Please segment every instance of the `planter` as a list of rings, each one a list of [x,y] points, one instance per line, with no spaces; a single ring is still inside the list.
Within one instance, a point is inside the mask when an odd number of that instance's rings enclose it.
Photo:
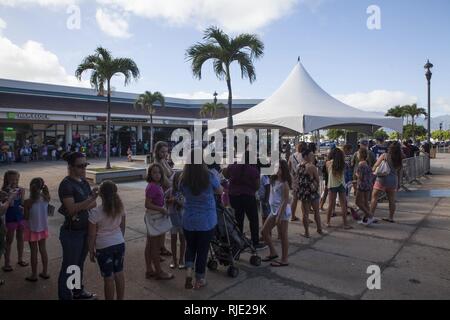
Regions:
[[[106,180],[110,180],[116,182],[128,181],[141,180],[145,178],[146,174],[146,169],[144,168],[121,167],[119,168],[114,168],[110,170],[106,170],[102,168],[93,168],[89,170],[86,170],[86,178],[92,181],[96,184],[100,184],[102,182]]]

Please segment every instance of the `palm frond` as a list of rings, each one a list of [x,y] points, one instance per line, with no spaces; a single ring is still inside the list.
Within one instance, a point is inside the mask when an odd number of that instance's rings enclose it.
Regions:
[[[201,43],[197,43],[189,48],[186,53],[186,57],[188,61],[191,61],[191,66],[193,74],[196,78],[201,79],[202,74],[202,70],[203,64],[207,61],[211,59],[215,61],[223,61],[224,56],[221,48],[216,45],[208,43],[206,44]]]
[[[231,47],[234,53],[237,53],[241,51],[249,51],[251,59],[257,59],[263,56],[264,49],[264,45],[257,35],[244,33],[239,35],[231,40]]]
[[[230,37],[221,29],[215,26],[210,26],[204,31],[204,35],[203,40],[208,40],[210,44],[214,44],[217,43],[221,48],[225,50],[229,50],[230,48]]]
[[[256,80],[256,75],[254,66],[251,58],[248,54],[241,52],[235,55],[235,59],[239,64],[241,71],[241,77],[244,78],[248,78],[251,84],[252,83]]]

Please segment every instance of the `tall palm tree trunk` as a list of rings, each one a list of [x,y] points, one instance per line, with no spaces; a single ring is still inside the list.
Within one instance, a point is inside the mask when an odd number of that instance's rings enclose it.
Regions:
[[[231,79],[230,75],[229,66],[227,66],[226,73],[227,71],[226,82],[227,80],[228,94],[228,118],[227,125],[228,129],[232,129],[233,127],[232,105],[232,94]]]
[[[111,105],[110,84],[110,80],[108,80],[107,83],[107,91],[108,89],[107,98],[107,118],[106,139],[106,169],[110,169],[111,168],[110,159],[110,153],[111,147],[110,149],[111,135]]]

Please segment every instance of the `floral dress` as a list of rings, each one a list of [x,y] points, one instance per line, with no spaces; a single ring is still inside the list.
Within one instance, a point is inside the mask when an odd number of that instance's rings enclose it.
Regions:
[[[296,183],[298,192],[297,193],[298,199],[304,201],[314,201],[320,198],[316,185],[313,178],[307,173],[306,164],[300,164],[297,169],[296,174],[297,179]]]
[[[366,164],[362,164],[358,166],[357,171],[358,178],[357,183],[357,189],[364,192],[371,191],[373,183],[373,176],[371,168]]]

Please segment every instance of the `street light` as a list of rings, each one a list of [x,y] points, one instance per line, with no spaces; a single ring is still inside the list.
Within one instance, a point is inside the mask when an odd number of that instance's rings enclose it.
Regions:
[[[431,143],[431,82],[432,74],[431,69],[433,68],[433,64],[428,60],[424,67],[426,70],[425,76],[426,76],[428,88],[428,111],[427,126],[428,124],[427,140],[429,151],[429,157],[428,159],[430,165]]]

